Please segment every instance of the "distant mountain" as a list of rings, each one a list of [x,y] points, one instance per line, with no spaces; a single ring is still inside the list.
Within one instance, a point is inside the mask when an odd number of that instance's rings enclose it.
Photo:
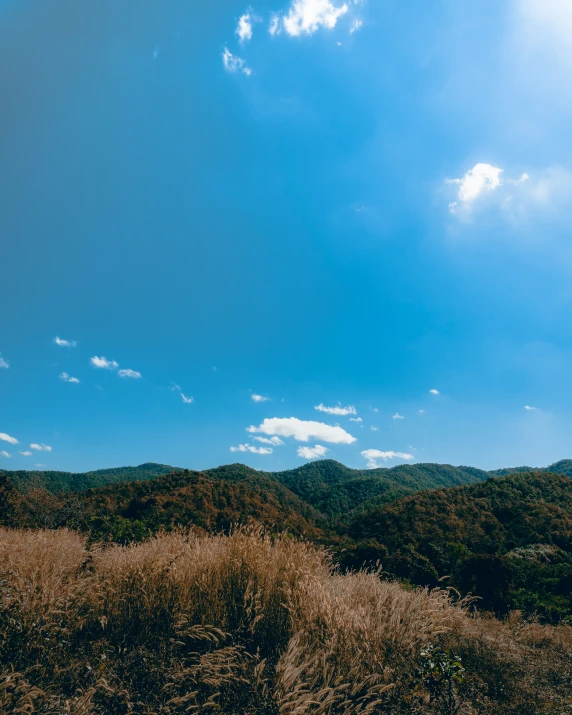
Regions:
[[[273,477],[289,488],[292,492],[324,514],[335,517],[344,515],[355,509],[367,509],[422,490],[470,484],[488,479],[490,474],[482,470],[469,467],[434,464],[399,465],[391,468],[365,469],[361,470],[351,469],[333,460],[322,460],[306,464],[294,470],[272,473]]]
[[[545,472],[559,474],[563,474],[569,477],[572,477],[572,460],[568,459],[564,459],[557,462],[544,468],[535,468],[526,466],[510,468],[504,468],[490,471],[490,474],[497,476],[505,476],[516,473],[541,472]]]
[[[6,474],[20,492],[42,488],[52,493],[74,492],[123,482],[147,480],[162,476],[174,471],[175,467],[153,463],[145,463],[138,466],[132,466],[103,469],[82,473],[76,473],[56,471],[16,471],[0,470],[0,474]]]

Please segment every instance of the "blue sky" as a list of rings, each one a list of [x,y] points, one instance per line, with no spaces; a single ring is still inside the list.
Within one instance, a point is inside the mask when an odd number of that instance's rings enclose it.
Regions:
[[[111,2],[4,0],[0,4],[0,276],[3,308],[0,326],[0,466],[10,468],[88,469],[153,460],[196,469],[239,460],[260,469],[284,469],[324,455],[356,467],[423,461],[462,463],[487,468],[520,464],[543,465],[572,455],[572,280],[572,150],[569,128],[572,117],[572,9],[567,0],[399,1],[284,0],[270,3]]]

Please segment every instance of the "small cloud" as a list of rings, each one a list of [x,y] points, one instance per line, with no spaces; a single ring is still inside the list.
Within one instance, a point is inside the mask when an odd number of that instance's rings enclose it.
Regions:
[[[430,394],[434,395],[438,395],[441,393],[436,389],[430,389],[429,392]]]
[[[308,459],[312,459],[319,458],[325,456],[329,449],[321,445],[318,444],[313,447],[299,447],[297,450],[297,455],[303,458]]]
[[[282,20],[284,29],[289,36],[311,35],[320,28],[333,29],[337,23],[338,19],[347,13],[349,8],[346,3],[338,7],[328,0],[292,0],[288,15],[283,16]]]
[[[2,356],[0,352],[0,368],[4,368],[7,369],[9,368],[9,364]]]
[[[153,51],[153,59],[157,59],[160,53],[160,45],[156,45]]]
[[[349,32],[350,35],[357,31],[358,30],[363,26],[363,20],[356,18],[350,27]]]
[[[360,423],[363,421],[361,417],[352,417],[348,420],[352,422]]]
[[[77,342],[73,340],[68,340],[62,339],[57,336],[56,336],[53,341],[56,345],[64,347],[75,347],[77,346]]]
[[[60,375],[60,379],[65,382],[77,384],[81,383],[79,379],[75,377],[71,377],[67,372],[62,372]]]
[[[235,447],[230,447],[230,452],[248,452],[257,454],[264,455],[272,454],[273,451],[272,448],[258,447],[248,444],[240,444]]]
[[[52,447],[48,445],[42,444],[33,443],[29,445],[31,450],[40,451],[52,452]]]
[[[340,403],[334,407],[327,407],[321,403],[313,408],[316,410],[324,413],[341,416],[345,416],[350,414],[355,415],[357,414],[355,407],[353,405],[349,405],[343,408]]]
[[[332,426],[324,423],[312,421],[305,421],[294,417],[286,418],[275,418],[266,418],[258,427],[254,426],[247,427],[247,431],[251,433],[262,433],[268,435],[273,435],[283,437],[292,437],[298,441],[307,442],[313,438],[332,443],[351,444],[357,439],[339,426]]]
[[[524,408],[525,410],[530,411],[537,411],[538,408],[533,406],[527,405],[525,405]]]
[[[138,379],[142,377],[142,375],[140,372],[130,369],[122,369],[118,371],[118,376],[122,378],[129,378]]]
[[[33,466],[37,467],[42,468],[46,467],[46,465],[42,463],[37,463]]]
[[[7,458],[10,458],[11,456],[11,454],[4,450],[0,451],[0,456]]]
[[[251,400],[258,403],[269,401],[271,399],[267,396],[258,394],[255,393],[251,395]]]
[[[423,409],[419,409],[418,412],[420,414],[424,414],[425,412],[425,410]]]
[[[391,417],[395,420],[401,420],[405,419],[405,417],[401,415],[397,412]]]
[[[279,14],[273,13],[270,20],[269,29],[269,35],[274,36],[281,33],[280,21]]]
[[[172,383],[171,391],[173,392],[176,391],[180,392],[181,391],[181,387],[177,384],[173,382]]]
[[[469,205],[478,198],[481,194],[493,191],[502,185],[501,177],[502,169],[487,163],[477,163],[474,167],[467,172],[462,178],[450,179],[446,179],[446,183],[453,184],[458,186],[457,196],[458,202],[454,202],[449,205],[451,213],[455,213],[459,202],[462,204]]]
[[[244,59],[234,55],[225,47],[222,54],[222,58],[224,67],[227,72],[233,73],[240,71],[247,76],[252,75],[252,70],[246,64]]]
[[[20,451],[20,454],[23,456],[27,457],[32,456],[33,453],[30,451]]]
[[[275,446],[280,446],[285,444],[278,436],[274,436],[270,438],[262,437],[254,437],[254,441],[255,440],[261,443],[270,445]]]
[[[93,367],[103,369],[113,370],[118,368],[119,366],[117,362],[113,360],[109,360],[103,356],[101,357],[95,356],[90,359],[90,363]]]
[[[238,37],[241,44],[251,39],[252,37],[252,20],[250,12],[245,12],[239,19],[237,27],[235,31]]]
[[[378,431],[378,427],[375,426],[371,426],[370,429],[372,431]]]
[[[380,410],[376,407],[372,407],[370,408],[374,413],[378,413],[379,411]]]
[[[195,399],[191,396],[189,397],[185,396],[182,392],[180,394],[183,402],[186,404],[191,404],[194,400]]]
[[[0,441],[4,441],[14,445],[18,444],[18,440],[15,438],[6,433],[4,433],[0,432]]]
[[[375,449],[369,449],[361,452],[361,455],[368,460],[366,465],[370,468],[375,468],[379,466],[378,460],[382,460],[385,461],[394,459],[409,460],[413,460],[414,456],[411,454],[401,452],[389,451],[382,451]]]

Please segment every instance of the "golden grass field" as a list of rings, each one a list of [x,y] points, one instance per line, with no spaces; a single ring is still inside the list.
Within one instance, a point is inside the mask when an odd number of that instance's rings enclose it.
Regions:
[[[139,715],[193,713],[303,715],[308,714],[348,715],[372,713],[523,714],[572,712],[572,626],[543,626],[512,613],[504,622],[471,612],[470,602],[459,602],[450,590],[407,589],[383,578],[382,571],[339,573],[325,550],[284,535],[274,536],[254,526],[223,535],[205,535],[186,530],[160,535],[133,546],[87,545],[83,536],[67,530],[0,530],[0,712],[88,715],[135,713]]]

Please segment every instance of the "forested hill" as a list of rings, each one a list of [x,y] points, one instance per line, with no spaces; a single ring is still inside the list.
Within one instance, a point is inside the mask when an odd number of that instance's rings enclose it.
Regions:
[[[434,464],[401,465],[391,468],[355,470],[333,460],[321,460],[304,465],[296,469],[272,474],[278,480],[305,501],[313,506],[319,511],[329,516],[342,516],[355,509],[363,510],[419,491],[474,483],[489,478],[490,474],[482,470],[469,467]]]
[[[350,538],[343,556],[346,565],[354,566],[379,560],[390,573],[418,584],[437,585],[440,577],[449,576],[449,583],[465,593],[472,592],[480,596],[486,606],[498,610],[514,608],[556,616],[572,616],[572,480],[567,476],[537,471],[493,478],[477,484],[418,493],[361,514],[351,522],[348,532]]]
[[[557,474],[563,474],[569,477],[572,477],[572,459],[563,459],[545,468],[535,468],[527,466],[497,469],[490,472],[493,476],[505,476],[516,473],[541,472],[545,472]]]
[[[81,473],[77,473],[58,471],[16,471],[0,470],[0,474],[6,474],[19,491],[24,492],[34,489],[45,489],[49,492],[57,494],[70,491],[74,492],[124,482],[148,480],[171,473],[176,469],[172,466],[153,463],[145,463],[138,466],[132,466],[103,469]]]

